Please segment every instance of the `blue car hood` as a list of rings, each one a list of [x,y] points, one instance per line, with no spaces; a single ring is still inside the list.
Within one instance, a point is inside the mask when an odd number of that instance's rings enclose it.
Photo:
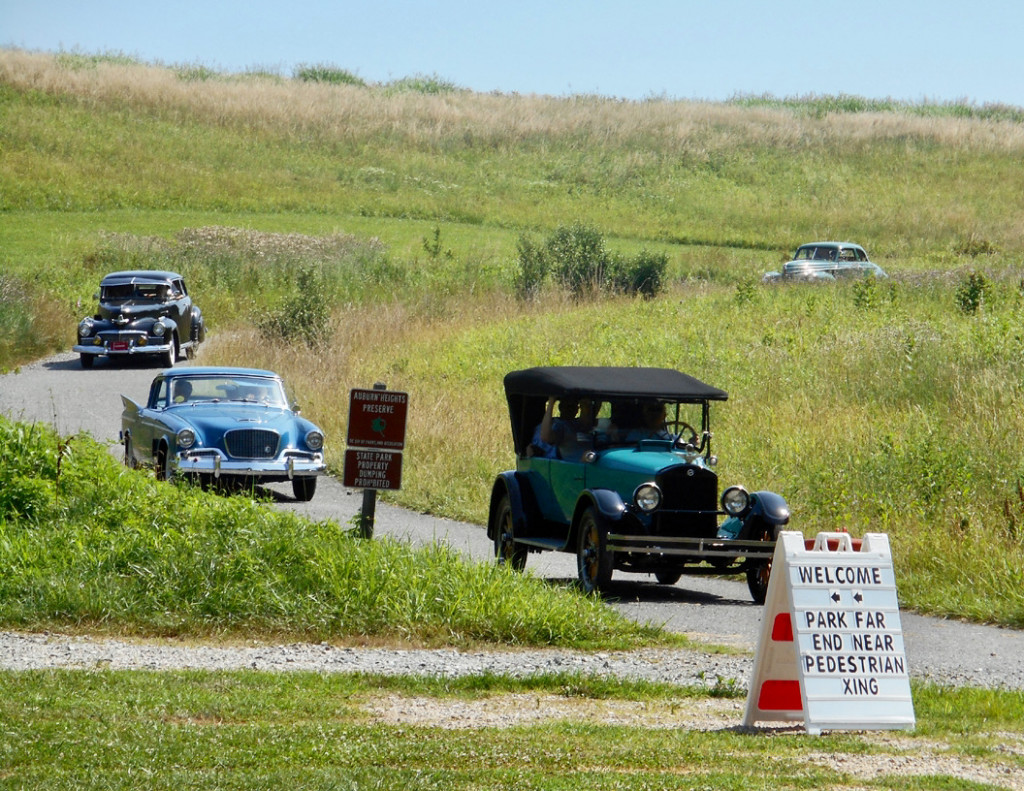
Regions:
[[[202,444],[217,445],[225,432],[237,429],[260,429],[277,431],[287,445],[304,444],[304,434],[313,426],[287,409],[239,402],[220,402],[216,403],[180,404],[170,407],[165,411],[187,423],[196,430]]]

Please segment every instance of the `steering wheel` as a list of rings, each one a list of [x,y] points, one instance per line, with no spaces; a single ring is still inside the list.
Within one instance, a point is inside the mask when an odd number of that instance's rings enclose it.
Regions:
[[[676,444],[688,444],[698,447],[698,433],[695,428],[683,420],[668,420],[665,425],[676,438]],[[691,436],[688,443],[680,443],[684,430],[688,430]]]

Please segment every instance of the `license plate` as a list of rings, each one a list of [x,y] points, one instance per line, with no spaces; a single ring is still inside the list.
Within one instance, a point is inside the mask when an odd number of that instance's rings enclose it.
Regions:
[[[113,341],[111,344],[111,351],[125,351],[129,350],[130,346],[130,341]]]

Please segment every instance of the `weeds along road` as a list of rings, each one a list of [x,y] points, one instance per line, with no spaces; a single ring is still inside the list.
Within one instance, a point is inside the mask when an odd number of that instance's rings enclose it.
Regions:
[[[90,370],[81,369],[77,356],[67,352],[0,376],[0,411],[12,419],[53,425],[62,435],[86,431],[96,439],[116,443],[120,427],[121,393],[143,402],[157,369],[144,363],[114,364],[102,359]],[[641,622],[651,622],[703,641],[753,649],[759,636],[762,608],[751,602],[744,581],[685,576],[676,586],[655,585],[647,575],[617,574],[608,593],[611,604],[626,616]],[[1000,683],[1024,689],[1024,632],[936,619],[903,612],[902,619],[908,663],[915,676],[974,683]],[[443,542],[474,559],[486,561],[494,554],[483,527],[432,517],[377,503],[375,533],[416,544]],[[287,485],[273,487],[278,507],[347,525],[362,505],[362,492],[344,488],[337,479],[323,478],[311,503],[295,502]],[[526,569],[540,577],[568,584],[576,577],[575,558],[567,554],[530,554]]]

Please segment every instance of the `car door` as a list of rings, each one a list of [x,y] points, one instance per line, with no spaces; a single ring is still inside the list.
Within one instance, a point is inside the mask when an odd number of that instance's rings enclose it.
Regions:
[[[135,447],[135,453],[138,458],[148,464],[154,463],[155,455],[155,444],[167,431],[162,415],[168,403],[168,384],[165,379],[159,378],[152,384],[150,396],[146,406],[138,410],[132,430],[132,441]]]
[[[550,485],[558,511],[559,521],[568,526],[575,509],[577,501],[585,486],[585,475],[584,464],[579,461],[569,461],[554,459],[550,461],[548,474]]]
[[[191,322],[192,304],[182,279],[171,280],[169,295],[169,312],[176,325],[178,338],[181,343],[191,338]]]

